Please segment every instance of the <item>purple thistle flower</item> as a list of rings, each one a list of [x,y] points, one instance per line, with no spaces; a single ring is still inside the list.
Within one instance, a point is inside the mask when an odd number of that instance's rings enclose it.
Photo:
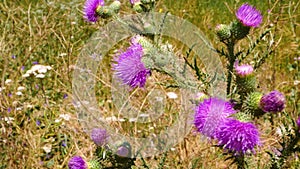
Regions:
[[[216,137],[219,141],[218,144],[231,151],[235,152],[235,154],[244,154],[250,151],[250,152],[254,152],[254,148],[255,146],[260,144],[259,133],[256,127],[256,126],[251,123],[247,122],[241,122],[237,120],[228,118],[221,126],[220,126],[218,131],[216,133]]]
[[[237,10],[236,15],[236,16],[241,23],[245,26],[252,27],[258,27],[261,23],[263,18],[260,12],[254,7],[246,3],[245,3]]]
[[[91,137],[91,138],[96,145],[99,146],[104,146],[107,142],[109,136],[106,130],[104,129],[98,128],[94,128],[93,130],[92,128]]]
[[[36,61],[32,62],[33,65],[37,65],[38,63],[38,61]]]
[[[215,137],[215,133],[217,130],[220,124],[230,115],[235,113],[236,112],[233,108],[233,105],[230,103],[218,98],[209,98],[211,99],[206,99],[196,107],[196,109],[194,117],[194,123],[198,131],[204,135],[208,137],[213,138]]]
[[[12,59],[16,59],[16,56],[14,55],[12,55]]]
[[[236,74],[242,77],[252,74],[253,70],[253,67],[250,65],[245,65],[245,64],[240,66],[238,65],[239,63],[237,59],[234,65],[235,71],[236,69]]]
[[[129,85],[132,89],[138,86],[140,87],[144,87],[145,85],[147,76],[150,75],[150,69],[147,69],[144,64],[141,60],[143,55],[143,48],[140,43],[135,42],[134,38],[133,37],[131,46],[124,52],[120,54],[119,58],[115,58],[116,63],[118,64],[113,64],[113,70],[115,71],[114,75],[118,77],[118,78],[122,80],[123,84]]]
[[[299,116],[296,122],[298,127],[299,129],[300,127],[300,116]]]
[[[68,164],[69,169],[87,169],[88,167],[86,163],[82,158],[83,157],[77,156],[75,156],[71,158]]]
[[[84,9],[85,19],[86,19],[90,22],[96,22],[98,20],[98,16],[96,11],[99,6],[104,6],[105,3],[104,0],[88,0],[85,2]]]
[[[285,99],[284,95],[280,92],[276,90],[273,91],[267,94],[263,95],[260,101],[260,105],[261,109],[265,112],[281,112],[285,107]]]

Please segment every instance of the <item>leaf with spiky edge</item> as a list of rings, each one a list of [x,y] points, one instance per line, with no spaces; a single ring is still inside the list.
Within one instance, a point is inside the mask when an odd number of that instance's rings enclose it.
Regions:
[[[255,48],[262,40],[270,31],[270,29],[268,29],[262,33],[258,39],[255,39],[257,40],[253,43],[250,43],[249,47],[245,54],[243,55],[242,56],[239,60],[242,61],[251,53],[252,53],[252,52]]]
[[[224,57],[229,58],[229,56],[224,50],[224,48],[221,49],[223,50],[216,49],[215,51],[221,56],[226,56]]]

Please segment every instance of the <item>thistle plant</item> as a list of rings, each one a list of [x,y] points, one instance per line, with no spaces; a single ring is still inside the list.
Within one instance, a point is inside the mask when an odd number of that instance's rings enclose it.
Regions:
[[[286,105],[285,95],[279,91],[275,90],[265,94],[258,89],[258,83],[255,76],[258,68],[262,65],[267,56],[263,56],[257,63],[244,63],[245,57],[249,55],[260,42],[269,32],[269,30],[262,33],[254,45],[250,44],[247,50],[236,52],[236,45],[250,35],[252,29],[258,29],[263,21],[263,17],[260,11],[247,3],[240,6],[235,13],[236,19],[228,24],[218,24],[215,29],[216,35],[225,46],[225,51],[223,48],[214,50],[223,57],[225,57],[227,74],[226,80],[227,86],[226,90],[227,98],[220,98],[216,96],[212,96],[207,92],[210,85],[208,74],[201,71],[195,59],[193,64],[189,62],[189,51],[186,57],[180,58],[183,54],[174,50],[167,41],[163,41],[161,36],[143,32],[142,30],[151,30],[153,25],[145,22],[142,26],[129,24],[122,20],[118,15],[121,5],[120,1],[113,1],[108,5],[102,0],[87,0],[85,4],[84,11],[86,20],[90,22],[96,22],[100,19],[104,20],[113,17],[119,21],[123,25],[136,34],[128,40],[129,45],[126,49],[122,49],[115,53],[111,64],[113,75],[122,86],[128,86],[130,91],[138,88],[147,89],[147,83],[153,72],[160,73],[166,75],[174,80],[174,84],[169,86],[182,89],[190,89],[201,94],[192,99],[195,109],[193,123],[199,133],[204,137],[217,142],[216,146],[222,149],[225,155],[229,156],[227,160],[232,159],[232,164],[236,164],[238,168],[247,168],[247,158],[254,154],[256,148],[262,145],[260,134],[260,129],[254,120],[262,117],[266,114],[272,115],[283,112]],[[73,157],[69,163],[69,167],[77,166],[93,168],[129,168],[135,165],[135,161],[139,155],[132,152],[132,145],[128,142],[123,140],[114,146],[108,144],[110,136],[105,129],[96,128],[92,130],[91,137],[97,148],[95,152],[96,159],[91,162],[86,163],[79,157]],[[292,152],[299,151],[297,144],[299,139],[299,132],[296,131],[296,134],[292,134],[287,140],[282,143],[282,148],[279,156],[274,156],[271,152],[272,166],[282,166],[285,160]],[[135,12],[140,13],[150,12],[155,10],[155,0],[130,0],[131,7]],[[196,73],[193,77],[185,77],[187,70]],[[293,127],[299,129],[300,119],[297,120],[298,127]],[[148,166],[142,158],[144,167]],[[136,19],[143,21],[143,18]],[[164,156],[162,161],[166,161]]]

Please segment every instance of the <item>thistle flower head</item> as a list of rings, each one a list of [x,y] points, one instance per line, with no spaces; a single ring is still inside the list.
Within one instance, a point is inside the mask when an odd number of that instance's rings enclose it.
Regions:
[[[239,63],[237,59],[234,65],[235,70],[237,75],[241,77],[244,77],[248,75],[252,74],[253,70],[253,67],[250,65],[245,65],[247,64],[239,66]]]
[[[244,154],[250,152],[254,152],[254,148],[255,146],[260,144],[259,133],[256,127],[252,123],[246,122],[240,122],[240,121],[233,119],[229,118],[221,125],[216,133],[216,137],[218,140],[218,144],[224,146],[224,148],[229,150],[235,153],[236,154]]]
[[[267,94],[263,95],[260,101],[260,105],[261,109],[265,112],[281,112],[285,107],[285,99],[284,95],[280,92],[276,90],[273,91]]]
[[[121,2],[118,0],[116,0],[109,5],[110,9],[116,13],[118,13],[120,9],[121,5]]]
[[[245,26],[252,27],[257,27],[261,24],[262,20],[262,16],[260,12],[254,7],[246,3],[245,3],[237,10],[236,15],[237,19]]]
[[[296,122],[296,123],[299,129],[300,127],[300,116],[299,116]]]
[[[225,119],[227,117],[232,114],[236,112],[233,108],[233,105],[230,103],[218,98],[209,98],[211,99],[206,99],[196,107],[194,118],[194,124],[199,132],[206,136],[210,138],[214,138],[215,136],[215,132],[219,126]]]
[[[113,69],[115,72],[115,76],[122,80],[123,84],[129,85],[132,89],[138,86],[140,87],[144,87],[146,80],[147,76],[150,75],[150,69],[147,69],[142,61],[143,51],[143,47],[138,43],[134,40],[132,40],[132,43],[130,47],[124,52],[120,54],[118,58],[115,58],[116,64],[113,64]]]
[[[94,128],[93,130],[92,128],[91,137],[91,138],[96,145],[99,146],[104,146],[107,142],[109,136],[106,130],[104,129],[98,128]]]
[[[79,156],[75,156],[71,158],[68,164],[69,169],[86,169],[88,168],[87,164],[83,159],[83,158]]]
[[[104,0],[88,0],[85,2],[84,9],[84,14],[85,19],[86,19],[90,22],[96,22],[98,19],[97,8],[100,6],[104,6]]]

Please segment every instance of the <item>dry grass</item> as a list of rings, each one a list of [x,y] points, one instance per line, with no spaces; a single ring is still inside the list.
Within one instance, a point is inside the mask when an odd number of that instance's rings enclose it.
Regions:
[[[76,154],[88,159],[93,158],[94,145],[87,134],[83,130],[81,124],[77,121],[76,112],[72,102],[72,71],[80,51],[85,43],[101,24],[89,24],[83,20],[82,13],[83,0],[45,1],[36,1],[22,0],[17,2],[2,0],[0,6],[0,87],[6,87],[0,93],[0,117],[11,117],[15,119],[10,123],[0,120],[0,168],[66,168],[69,158]],[[277,89],[285,93],[288,103],[286,111],[295,119],[299,114],[299,83],[295,85],[294,81],[299,80],[299,62],[294,62],[294,57],[300,57],[299,37],[300,33],[299,24],[299,1],[285,1],[265,2],[249,0],[250,3],[258,7],[264,13],[264,24],[252,32],[251,37],[256,37],[272,24],[272,37],[277,47],[269,59],[257,72],[260,84],[260,90],[265,92]],[[214,34],[214,26],[219,23],[229,23],[234,17],[234,9],[242,3],[234,1],[226,3],[221,1],[199,1],[165,0],[159,2],[158,10],[169,11],[173,14],[184,18],[196,25],[203,31],[216,47],[221,45]],[[212,143],[200,138],[199,134],[192,132],[181,143],[168,153],[164,168],[229,168],[230,161],[224,162],[225,157],[219,148],[212,147]],[[269,123],[268,115],[257,121],[263,142],[263,146],[257,149],[257,154],[250,158],[250,168],[268,168],[269,157],[264,151],[278,146],[279,137],[276,133],[276,128],[287,119],[281,114],[276,117],[273,126]],[[47,73],[45,79],[29,78],[22,78],[22,76],[36,61],[44,65],[50,65],[53,69]],[[97,97],[99,104],[110,116],[114,109],[111,101],[109,87],[100,83]],[[131,130],[132,125],[117,122],[111,125],[118,128],[123,132],[139,135],[138,129],[149,134],[148,125],[133,126],[134,131]],[[157,131],[166,127],[172,118],[172,113],[178,111],[178,107],[174,106],[157,125]],[[299,158],[295,155],[287,163],[287,168],[296,168],[300,166]],[[161,156],[145,159],[151,168],[157,168]],[[17,89],[21,86],[25,87],[22,96],[16,95]],[[251,57],[256,54],[260,54],[266,45],[262,44]],[[63,113],[71,116],[70,120],[65,120],[59,117]],[[240,44],[238,49],[242,50],[246,45],[245,41]],[[51,152],[46,154],[44,148],[51,147]],[[100,80],[110,79],[99,75]],[[126,14],[129,8],[124,6],[125,12],[121,14]],[[162,77],[153,78],[154,83]],[[8,79],[12,79],[10,83],[4,83]],[[268,14],[266,9],[273,9]],[[177,105],[170,101],[169,105]],[[24,65],[26,70],[21,70]],[[136,162],[141,165],[141,160]],[[130,4],[126,0],[126,5]],[[12,58],[13,54],[17,58]],[[58,122],[54,120],[62,119]]]

